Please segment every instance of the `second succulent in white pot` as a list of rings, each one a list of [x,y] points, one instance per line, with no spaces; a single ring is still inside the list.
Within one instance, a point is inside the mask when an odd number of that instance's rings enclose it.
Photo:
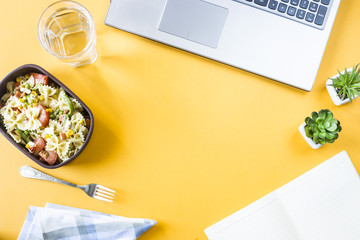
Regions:
[[[331,111],[327,109],[316,112],[312,112],[311,117],[307,117],[304,123],[298,128],[301,134],[307,142],[313,149],[317,149],[326,143],[332,143],[338,138],[338,134],[342,129],[340,123],[337,119],[333,118],[333,115]]]
[[[326,87],[328,91],[331,98],[335,105],[341,105],[345,103],[350,102],[354,99],[360,95],[360,69],[358,69],[358,64],[352,68],[346,69],[342,72],[338,72],[338,74],[328,79],[326,83]]]

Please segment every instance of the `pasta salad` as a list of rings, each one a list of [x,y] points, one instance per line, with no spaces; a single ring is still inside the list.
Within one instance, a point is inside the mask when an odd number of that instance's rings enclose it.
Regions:
[[[48,77],[44,75],[36,73],[30,73],[23,76],[17,77],[15,81],[7,82],[7,93],[1,97],[0,108],[0,117],[5,127],[8,134],[18,143],[25,145],[29,152],[39,157],[40,161],[53,165],[67,160],[73,156],[81,147],[84,143],[87,135],[90,124],[90,119],[85,118],[82,113],[83,109],[79,102],[75,99],[68,96],[62,88],[57,87],[53,84],[49,84]]]

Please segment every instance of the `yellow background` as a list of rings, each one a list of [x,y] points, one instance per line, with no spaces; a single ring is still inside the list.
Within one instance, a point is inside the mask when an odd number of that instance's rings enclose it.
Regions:
[[[358,102],[337,107],[332,102],[325,88],[327,78],[335,75],[337,70],[359,63],[360,49],[360,0],[342,0],[313,90],[309,93],[257,76],[253,74],[111,28],[103,24],[109,1],[79,0],[93,15],[96,26],[99,58],[95,64],[79,68],[74,68],[54,58],[43,49],[37,39],[36,28],[38,18],[43,10],[54,1],[46,0],[2,1],[0,13],[0,74],[1,78],[20,65],[31,63],[40,65],[63,82],[89,106],[95,116],[95,127],[91,141],[83,153],[71,163],[55,170],[42,169],[19,151],[1,135],[0,140],[0,239],[16,239],[19,233],[30,205],[43,206],[48,202],[94,210],[129,217],[149,218],[157,220],[158,224],[140,239],[162,239],[166,240],[205,239],[204,229],[272,191],[343,150],[347,151],[358,171],[360,167],[360,150],[358,142],[360,133],[360,114]],[[317,150],[311,149],[298,132],[298,127],[312,111],[329,108],[340,121],[343,129],[338,140]],[[90,198],[79,190],[53,183],[23,178],[17,169],[26,164],[66,180],[81,184],[95,182],[117,190],[117,198],[113,204]]]

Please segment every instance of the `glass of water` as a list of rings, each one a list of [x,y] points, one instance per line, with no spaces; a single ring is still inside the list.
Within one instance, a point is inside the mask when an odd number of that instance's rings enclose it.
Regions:
[[[44,49],[54,56],[71,65],[72,66],[76,67],[92,63],[97,59],[96,44],[96,36],[94,22],[91,15],[85,7],[75,2],[66,0],[56,2],[49,6],[42,14],[39,20],[37,30],[39,40]]]

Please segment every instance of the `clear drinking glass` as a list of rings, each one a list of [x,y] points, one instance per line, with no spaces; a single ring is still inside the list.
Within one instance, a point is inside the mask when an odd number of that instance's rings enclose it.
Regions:
[[[37,31],[39,40],[44,49],[54,56],[71,65],[72,66],[76,67],[92,63],[97,59],[96,44],[96,36],[93,18],[86,8],[80,4],[72,1],[65,0],[56,2],[49,6],[42,14],[38,22]]]

